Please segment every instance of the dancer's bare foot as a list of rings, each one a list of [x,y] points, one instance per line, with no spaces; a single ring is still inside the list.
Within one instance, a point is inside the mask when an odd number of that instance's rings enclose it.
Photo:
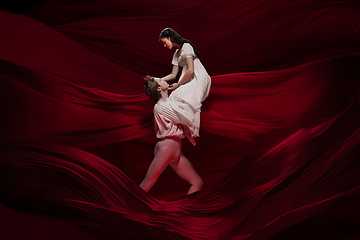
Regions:
[[[198,184],[194,185],[191,186],[187,194],[188,195],[190,194],[201,190],[203,186],[203,181],[201,180]]]

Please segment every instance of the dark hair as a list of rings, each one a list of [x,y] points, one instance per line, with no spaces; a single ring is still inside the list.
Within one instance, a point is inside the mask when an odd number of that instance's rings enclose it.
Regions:
[[[146,93],[149,98],[157,102],[161,97],[161,93],[158,90],[159,85],[153,76],[149,77],[145,84],[144,88]]]
[[[165,28],[160,34],[159,39],[164,38],[169,38],[174,42],[178,44],[181,44],[188,43],[192,46],[197,57],[200,59],[200,55],[199,52],[192,43],[188,40],[182,37],[174,30],[170,28]]]

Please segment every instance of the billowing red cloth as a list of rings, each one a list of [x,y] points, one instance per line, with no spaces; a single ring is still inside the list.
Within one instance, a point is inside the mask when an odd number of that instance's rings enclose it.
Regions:
[[[13,216],[9,208],[32,215],[17,215],[20,230],[26,222],[45,227],[49,222],[58,229],[65,229],[68,239],[328,239],[359,239],[360,161],[360,94],[359,90],[360,62],[360,4],[356,0],[338,1],[313,0],[291,1],[248,0],[242,1],[160,1],[59,1],[51,1],[19,14],[0,12],[0,63],[1,89],[0,201],[5,213],[3,219]],[[150,192],[146,193],[138,187],[153,157],[153,149],[156,142],[152,110],[154,104],[144,93],[142,75],[164,76],[171,71],[171,52],[158,43],[158,35],[164,27],[171,27],[193,42],[201,54],[201,60],[212,78],[210,95],[203,104],[200,135],[196,148],[184,140],[183,151],[205,182],[204,190],[186,197],[189,186],[170,169],[166,170]],[[50,232],[33,233],[36,239],[46,238]],[[0,234],[3,238],[11,235],[11,230]]]

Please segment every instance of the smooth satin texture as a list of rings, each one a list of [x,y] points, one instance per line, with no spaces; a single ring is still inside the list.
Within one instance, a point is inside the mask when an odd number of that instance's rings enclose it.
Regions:
[[[272,239],[360,239],[360,218],[360,93],[359,89],[360,63],[360,3],[356,0],[298,0],[294,1],[276,0],[145,1],[85,0],[74,1],[52,0],[18,15],[0,10],[0,112],[0,188],[1,226],[0,239],[179,239]],[[154,102],[145,96],[143,75],[164,76],[171,72],[173,51],[163,47],[158,38],[161,30],[169,26],[194,44],[201,54],[201,61],[211,77],[210,94],[202,104],[200,134],[195,148],[184,138],[182,150],[204,182],[203,191],[186,196],[189,184],[168,167],[151,190],[147,194],[139,186],[152,160],[156,141],[153,112]]]

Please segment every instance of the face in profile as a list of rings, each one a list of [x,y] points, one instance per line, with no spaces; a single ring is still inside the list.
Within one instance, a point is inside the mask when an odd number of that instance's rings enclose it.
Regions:
[[[156,80],[159,85],[159,91],[164,91],[168,89],[169,85],[165,80],[161,79],[156,79]]]
[[[165,48],[171,49],[173,48],[173,44],[170,38],[161,38],[160,40]]]

